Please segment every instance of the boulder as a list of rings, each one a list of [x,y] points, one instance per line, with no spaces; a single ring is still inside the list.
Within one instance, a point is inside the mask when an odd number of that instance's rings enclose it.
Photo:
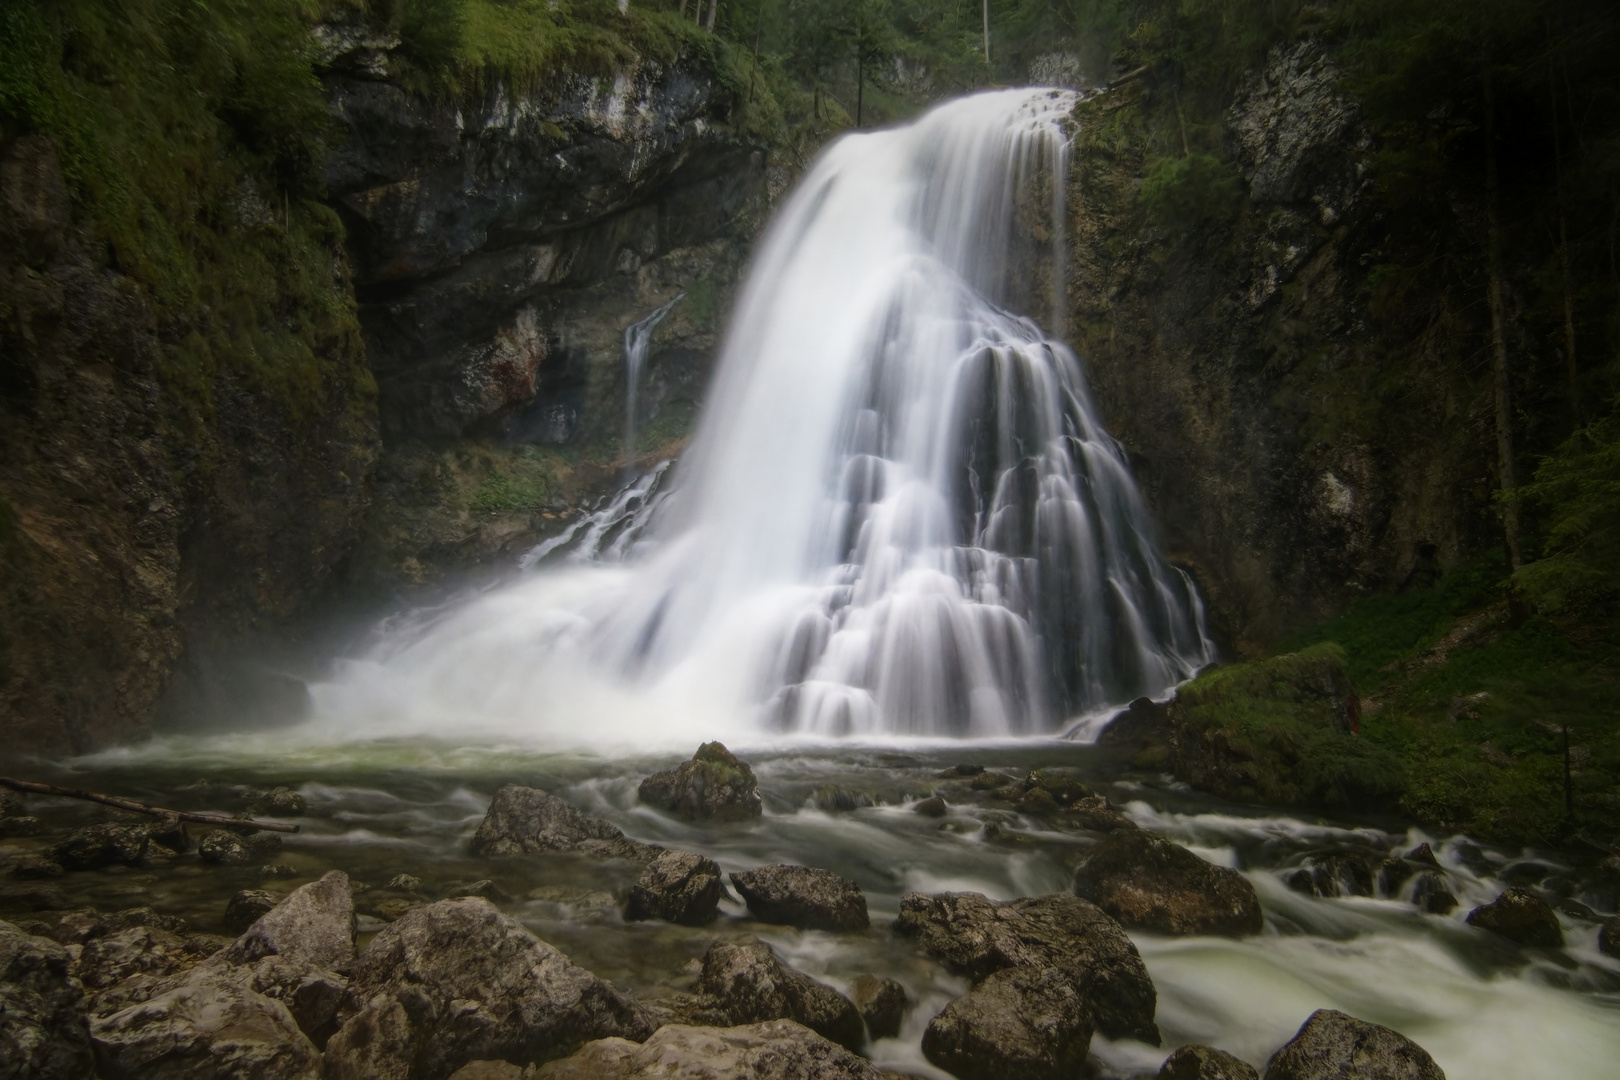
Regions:
[[[226,951],[224,959],[233,964],[250,963],[263,957],[273,955],[320,968],[331,969],[345,965],[354,958],[355,927],[353,902],[349,878],[342,871],[331,871],[318,880],[296,889],[252,924]]]
[[[155,980],[193,967],[202,959],[181,936],[154,927],[134,926],[88,940],[83,946],[77,964],[77,974],[88,991],[95,992],[105,990],[135,975],[145,975]]]
[[[1603,954],[1620,959],[1620,918],[1612,917],[1603,921],[1598,938],[1598,948]]]
[[[740,943],[716,942],[707,952],[696,988],[709,1008],[728,1018],[732,1024],[745,1024],[784,1019],[795,1021],[824,1037],[853,1050],[860,1048],[864,1041],[864,1023],[854,1004],[835,990],[783,964],[766,943],[751,938]]]
[[[217,829],[204,835],[198,846],[198,854],[203,861],[221,865],[248,866],[262,863],[269,854],[279,849],[281,845],[280,836],[268,833],[255,833],[244,835],[225,829]]]
[[[227,904],[223,919],[223,925],[232,932],[239,934],[245,931],[261,917],[275,907],[278,899],[275,894],[262,890],[242,890],[235,894]]]
[[[742,819],[762,815],[762,802],[752,769],[718,742],[702,744],[692,758],[672,770],[656,773],[643,780],[637,790],[643,802],[685,819]]]
[[[1411,893],[1411,901],[1414,905],[1431,914],[1444,915],[1448,914],[1456,908],[1459,902],[1456,896],[1451,892],[1449,884],[1440,870],[1428,870],[1420,873],[1413,882]]]
[[[828,813],[847,812],[874,806],[875,801],[872,795],[866,792],[832,785],[815,790],[809,800],[816,808]]]
[[[869,1036],[874,1039],[899,1036],[908,999],[904,987],[896,980],[863,974],[851,983],[851,998],[866,1025]]]
[[[930,1062],[964,1080],[1056,1080],[1078,1074],[1085,1060],[1093,1031],[1087,997],[1070,974],[1051,967],[1016,967],[995,972],[952,1003],[929,1023],[921,1047]]]
[[[492,1059],[533,1062],[567,1055],[586,1042],[615,1036],[642,1041],[655,1029],[648,1011],[582,968],[483,899],[444,900],[409,911],[381,931],[353,965],[339,1027],[326,1047],[327,1080],[368,1080],[374,1076],[416,1080],[444,1077],[473,1060]]]
[[[0,817],[0,838],[24,837],[37,835],[41,831],[42,825],[41,821],[36,817],[28,815]]]
[[[1096,741],[1098,745],[1139,749],[1151,739],[1167,739],[1171,731],[1167,705],[1155,702],[1149,697],[1141,697],[1132,701],[1127,708],[1115,714],[1098,735]]]
[[[902,896],[895,931],[918,939],[920,945],[954,971],[978,983],[999,970],[1019,967],[1054,968],[1066,974],[1088,997],[1096,1029],[1112,1038],[1131,1037],[1157,1045],[1160,1037],[1154,1021],[1156,991],[1137,950],[1118,922],[1087,900],[1063,893],[999,903],[976,893],[910,894]]]
[[[65,948],[52,940],[27,934],[10,923],[0,922],[0,1076],[31,1080],[78,1080],[95,1074],[95,1063],[85,1014],[83,987],[70,973],[70,955]]]
[[[590,1043],[573,1056],[540,1066],[534,1080],[664,1080],[673,1076],[686,1080],[882,1080],[883,1074],[873,1064],[790,1020],[722,1028],[667,1024],[640,1046],[619,1038]]]
[[[1523,888],[1509,887],[1489,904],[1475,908],[1466,918],[1469,924],[1500,935],[1520,944],[1545,948],[1561,948],[1564,943],[1562,928],[1552,908],[1533,893]]]
[[[533,1080],[539,1070],[534,1066],[522,1067],[503,1060],[481,1060],[468,1063],[451,1075],[450,1080]]]
[[[251,803],[250,810],[251,814],[273,817],[300,816],[306,812],[307,805],[303,796],[285,786],[278,786],[262,793]]]
[[[831,931],[860,931],[870,926],[864,895],[855,883],[829,870],[782,864],[776,864],[730,875],[731,880],[755,917],[762,922]]]
[[[43,880],[61,876],[64,872],[64,866],[53,859],[35,854],[26,853],[17,857],[12,864],[12,874],[21,880]]]
[[[717,917],[722,885],[719,866],[712,860],[690,852],[665,851],[653,858],[629,893],[624,917],[630,921],[657,919],[688,926],[703,926]]]
[[[1076,874],[1075,893],[1093,902],[1127,927],[1174,935],[1215,934],[1235,937],[1258,933],[1263,927],[1261,908],[1253,886],[1237,871],[1211,864],[1181,846],[1138,830],[1119,830],[1097,845]]]
[[[1357,1019],[1333,1010],[1319,1010],[1307,1020],[1295,1037],[1272,1056],[1265,1073],[1265,1080],[1444,1080],[1444,1073],[1420,1046],[1391,1029]]]
[[[137,866],[144,860],[151,839],[147,826],[104,823],[79,830],[50,850],[50,858],[66,870],[78,871],[99,869],[111,865]]]
[[[1259,1073],[1247,1063],[1226,1052],[1207,1046],[1192,1044],[1180,1048],[1165,1061],[1158,1075],[1159,1080],[1259,1080]]]
[[[1387,877],[1398,877],[1400,872],[1387,869],[1383,861],[1359,851],[1329,851],[1311,853],[1305,857],[1304,865],[1287,878],[1288,886],[1295,891],[1322,897],[1357,896],[1370,896],[1374,894],[1375,884]]]
[[[936,818],[945,817],[948,811],[948,805],[942,797],[935,795],[927,798],[921,799],[912,805],[911,810],[919,815]]]
[[[616,826],[584,814],[565,801],[542,790],[516,785],[506,785],[498,790],[470,845],[474,855],[502,857],[557,852],[573,852],[601,858],[622,858],[648,863],[662,848],[630,840]]]

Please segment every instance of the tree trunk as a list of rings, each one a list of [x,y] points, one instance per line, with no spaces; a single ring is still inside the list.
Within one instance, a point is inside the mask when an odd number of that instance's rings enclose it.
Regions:
[[[686,14],[689,0],[680,0],[679,15],[683,20]]]
[[[714,31],[719,3],[719,0],[710,0],[705,28],[710,32]]]
[[[1561,137],[1555,79],[1552,63],[1549,58],[1549,88],[1552,116],[1552,130],[1555,154],[1555,192],[1559,217],[1559,256],[1562,279],[1565,353],[1568,390],[1574,423],[1579,426],[1581,414],[1578,380],[1572,275],[1570,265],[1567,229],[1567,210],[1563,185]]]
[[[989,0],[983,0],[982,7],[983,29],[983,41],[984,55],[987,67],[991,65],[991,42],[989,8]]]
[[[864,42],[857,38],[857,71],[858,75],[857,88],[857,106],[856,127],[861,128],[863,124],[864,90]]]
[[[1494,95],[1488,56],[1483,71],[1485,129],[1488,272],[1489,305],[1492,339],[1497,455],[1505,543],[1511,568],[1517,570],[1522,564],[1519,530],[1519,513],[1512,427],[1511,389],[1507,342],[1505,285],[1502,264],[1497,157],[1494,142]]]

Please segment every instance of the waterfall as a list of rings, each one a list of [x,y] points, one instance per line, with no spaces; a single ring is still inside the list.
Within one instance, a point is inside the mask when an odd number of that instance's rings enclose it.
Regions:
[[[624,353],[626,376],[626,421],[622,456],[626,470],[634,471],[638,419],[638,395],[640,381],[650,347],[653,332],[678,301],[685,297],[684,290],[669,301],[626,329],[624,336]]]
[[[1073,92],[1011,89],[952,100],[905,128],[848,134],[827,148],[774,219],[741,293],[696,438],[653,500],[651,482],[601,519],[634,523],[635,538],[592,566],[542,571],[390,641],[326,703],[339,712],[386,684],[387,710],[485,719],[560,734],[584,720],[632,738],[687,718],[694,730],[713,731],[729,716],[740,728],[836,736],[1000,736],[1057,732],[1070,717],[1172,688],[1211,657],[1198,598],[1188,578],[1163,560],[1122,448],[1104,429],[1074,352],[1009,306],[1050,295],[1049,324],[1061,325],[1065,170]],[[649,332],[666,307],[625,335],[633,395],[632,333]]]

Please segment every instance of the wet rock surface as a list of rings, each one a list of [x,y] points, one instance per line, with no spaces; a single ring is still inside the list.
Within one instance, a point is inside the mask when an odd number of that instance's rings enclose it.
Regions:
[[[1159,1080],[1260,1080],[1259,1074],[1251,1065],[1228,1053],[1211,1047],[1195,1044],[1181,1047],[1165,1061],[1158,1075]]]
[[[1613,957],[1620,958],[1620,918],[1612,918],[1605,919],[1599,933],[1598,944],[1599,950],[1606,955]]]
[[[553,852],[572,852],[603,858],[621,858],[648,863],[662,848],[627,839],[621,830],[607,822],[586,815],[563,800],[542,790],[509,784],[497,790],[488,812],[470,842],[474,855],[505,857]]]
[[[722,885],[719,866],[711,860],[690,852],[665,851],[653,858],[629,893],[625,914],[627,921],[657,919],[689,926],[706,925],[717,917]]]
[[[1421,1046],[1390,1029],[1331,1010],[1319,1010],[1308,1019],[1296,1036],[1273,1056],[1266,1069],[1265,1080],[1445,1080],[1445,1075]]]
[[[258,832],[245,835],[219,828],[204,835],[198,844],[198,854],[203,861],[228,866],[249,866],[262,864],[270,859],[281,847],[281,839],[274,834]]]
[[[894,979],[863,975],[852,981],[850,996],[867,1027],[870,1037],[874,1039],[893,1037],[899,1034],[908,1002],[904,987]]]
[[[27,934],[8,922],[0,922],[0,1075],[38,1080],[77,1080],[94,1074],[95,1065],[84,1009],[84,991],[79,981],[72,976],[70,955],[64,947],[48,939]]]
[[[1564,935],[1556,914],[1546,902],[1529,890],[1510,886],[1489,904],[1475,908],[1466,918],[1470,925],[1492,932],[1522,945],[1546,948],[1561,948],[1564,943]]]
[[[712,742],[701,745],[692,758],[673,769],[648,776],[637,788],[641,801],[684,819],[739,819],[761,816],[763,803],[757,789],[757,781],[750,766],[732,754],[720,743]]]
[[[1238,871],[1212,865],[1178,844],[1138,831],[1117,831],[1095,847],[1077,873],[1074,890],[1128,927],[1175,935],[1211,933],[1235,937],[1258,933],[1264,925],[1260,905],[1252,885]]]
[[[882,1080],[883,1074],[870,1062],[790,1020],[727,1027],[698,1027],[674,1024],[664,1026],[641,1046],[618,1038],[589,1043],[574,1056],[540,1066],[534,1080],[658,1080],[677,1076],[687,1080]]]
[[[1054,968],[1028,966],[1003,969],[985,978],[967,994],[956,999],[928,1024],[922,1047],[929,1061],[965,1080],[1052,1080],[1073,1075],[1084,1064],[1093,1031],[1088,999],[1072,975]]]
[[[716,1011],[734,1025],[785,1019],[801,1024],[822,1036],[850,1049],[860,1049],[866,1036],[861,1015],[851,1001],[832,988],[783,964],[769,946],[753,938],[739,943],[718,942],[707,951],[696,987],[706,1009]]]
[[[747,904],[752,915],[762,922],[831,931],[860,931],[870,926],[865,898],[855,883],[829,870],[782,864],[777,864],[731,874],[732,883]]]
[[[240,934],[246,930],[261,917],[274,908],[278,900],[276,895],[265,890],[242,890],[233,896],[227,905],[223,918],[223,924],[227,930]]]
[[[100,869],[110,865],[138,866],[145,859],[151,839],[148,826],[103,823],[80,830],[50,850],[50,858],[65,869],[75,871]]]
[[[331,871],[317,881],[296,889],[249,927],[226,951],[226,958],[233,963],[248,963],[266,956],[274,955],[328,969],[348,963],[355,955],[354,909],[349,877],[340,871]]]
[[[975,893],[909,894],[902,897],[895,930],[917,939],[921,947],[976,983],[1005,968],[1053,968],[1065,974],[1086,997],[1097,1029],[1112,1038],[1132,1037],[1157,1045],[1160,1037],[1154,1018],[1157,994],[1139,953],[1118,922],[1087,900],[1064,893],[1000,903]]]
[[[611,1036],[643,1041],[655,1027],[646,1010],[554,949],[482,899],[445,900],[410,911],[381,931],[352,966],[339,1027],[326,1047],[326,1076],[335,1080],[381,1076],[424,1078],[445,1076],[471,1061],[496,1058],[532,1062],[564,1056],[586,1042]]]

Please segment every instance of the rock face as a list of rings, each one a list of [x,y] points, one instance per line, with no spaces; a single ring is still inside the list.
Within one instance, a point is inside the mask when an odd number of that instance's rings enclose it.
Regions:
[[[1469,924],[1498,934],[1520,944],[1545,948],[1561,948],[1565,942],[1562,929],[1556,915],[1548,905],[1532,892],[1522,888],[1510,887],[1504,891],[1491,903],[1474,909],[1466,918]]]
[[[1088,1000],[1073,978],[1056,968],[1020,967],[997,970],[931,1020],[923,1040],[923,1052],[932,1063],[965,1080],[1053,1080],[1074,1075],[1084,1063],[1093,1031]]]
[[[1620,958],[1620,918],[1610,918],[1605,920],[1599,933],[1598,946],[1601,952],[1612,957]]]
[[[624,917],[630,921],[657,919],[690,926],[701,926],[713,921],[717,915],[722,886],[719,866],[710,859],[690,852],[665,851],[654,857],[630,892]]]
[[[701,745],[692,759],[671,770],[654,774],[643,780],[637,791],[642,801],[677,816],[691,820],[712,819],[739,819],[759,816],[762,812],[762,803],[752,769],[717,741]]]
[[[870,926],[865,897],[855,883],[829,870],[781,864],[731,874],[732,882],[756,918],[763,922],[830,931],[860,931]]]
[[[864,1024],[854,1004],[835,990],[781,963],[769,946],[754,938],[741,943],[718,942],[708,950],[696,988],[708,1005],[738,1024],[785,1019],[801,1024],[824,1037],[851,1049],[859,1049],[864,1041]]]
[[[551,852],[573,852],[601,858],[623,858],[647,863],[662,849],[628,839],[616,826],[584,814],[561,799],[542,790],[508,784],[497,791],[484,820],[480,824],[470,845],[474,855],[504,857]]]
[[[1159,1080],[1260,1080],[1259,1075],[1252,1066],[1230,1054],[1208,1046],[1188,1045],[1179,1049],[1166,1060],[1159,1073]]]
[[[910,894],[902,896],[896,932],[917,938],[922,946],[952,969],[979,983],[998,971],[1015,968],[1055,969],[1065,974],[1087,1000],[1096,1029],[1112,1038],[1132,1037],[1157,1045],[1160,1037],[1154,1020],[1156,991],[1137,950],[1116,921],[1087,900],[1061,893],[1000,904],[976,893]]]
[[[70,956],[62,946],[45,938],[28,935],[9,923],[0,922],[0,1075],[27,1080],[77,1080],[94,1074],[95,1066],[85,1015],[83,987],[70,974]]]
[[[851,998],[866,1025],[868,1033],[873,1039],[893,1037],[899,1035],[908,999],[904,988],[897,980],[864,975],[855,979],[851,986]]]
[[[544,1064],[536,1074],[536,1080],[658,1080],[677,1076],[685,1080],[882,1080],[882,1074],[869,1062],[790,1020],[724,1028],[666,1025],[640,1046],[618,1038],[589,1043],[572,1057]]]
[[[326,1076],[331,1080],[364,1080],[371,1077],[440,1078],[473,1060],[496,1058],[529,1062],[559,1057],[592,1040],[611,1037],[645,1040],[655,1026],[645,1009],[580,967],[482,899],[445,900],[412,910],[381,931],[353,966],[339,1028],[326,1047]]]
[[[1264,927],[1259,901],[1252,885],[1237,871],[1212,865],[1181,846],[1140,831],[1116,831],[1096,847],[1077,873],[1074,890],[1128,927],[1169,934],[1218,934],[1234,937],[1257,933]]]
[[[1319,1010],[1308,1019],[1296,1036],[1273,1056],[1265,1071],[1266,1080],[1444,1080],[1444,1074],[1425,1050],[1395,1031],[1330,1010]]]

